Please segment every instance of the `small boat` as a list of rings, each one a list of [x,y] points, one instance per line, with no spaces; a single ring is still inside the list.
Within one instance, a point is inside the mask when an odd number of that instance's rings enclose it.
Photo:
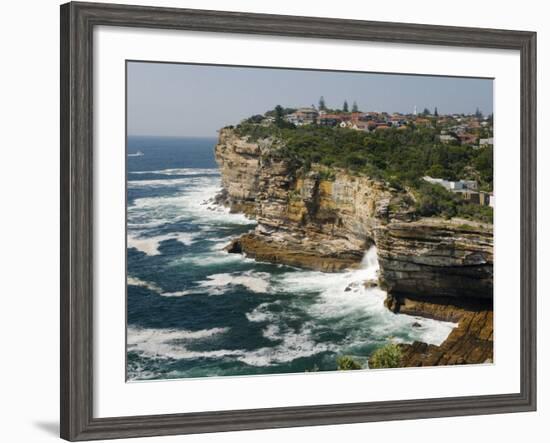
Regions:
[[[130,153],[129,152],[128,157],[139,157],[144,155],[144,153],[143,152],[138,150],[138,151],[134,153]]]

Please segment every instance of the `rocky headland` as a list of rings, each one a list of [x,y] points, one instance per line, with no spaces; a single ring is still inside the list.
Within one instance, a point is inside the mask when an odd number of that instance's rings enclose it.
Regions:
[[[282,153],[282,142],[273,138],[250,141],[231,128],[221,130],[215,154],[221,173],[223,189],[216,199],[234,212],[242,212],[258,220],[255,230],[231,242],[227,248],[228,252],[245,254],[256,259],[328,272],[335,272],[359,265],[369,246],[376,244],[380,268],[379,282],[388,294],[387,307],[395,312],[457,322],[458,326],[440,347],[419,343],[403,346],[402,366],[484,363],[492,361],[493,320],[492,311],[493,273],[493,242],[492,225],[475,221],[415,216],[414,197],[406,190],[394,188],[382,181],[336,168],[330,169],[314,164],[305,171]]]

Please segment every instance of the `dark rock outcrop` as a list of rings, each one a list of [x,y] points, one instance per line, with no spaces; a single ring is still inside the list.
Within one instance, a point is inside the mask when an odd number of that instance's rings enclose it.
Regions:
[[[409,222],[392,222],[378,228],[375,235],[381,272],[382,285],[391,293],[397,295],[419,295],[438,297],[468,297],[492,299],[493,279],[493,244],[492,225],[468,222],[461,220],[446,220],[434,218],[426,218]]]

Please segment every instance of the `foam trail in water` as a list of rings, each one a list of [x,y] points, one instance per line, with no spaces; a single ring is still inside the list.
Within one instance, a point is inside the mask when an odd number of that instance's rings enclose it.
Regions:
[[[197,331],[129,327],[127,331],[128,350],[150,358],[163,359],[185,360],[203,358],[229,358],[237,360],[252,366],[269,366],[275,364],[287,363],[296,359],[335,349],[332,344],[319,344],[312,340],[310,327],[306,324],[300,332],[287,331],[281,333],[277,327],[266,328],[263,335],[280,343],[272,347],[265,347],[249,351],[237,349],[232,350],[224,349],[206,350],[202,351],[188,349],[188,345],[198,340],[206,340],[210,338],[227,332],[229,328],[215,328]]]
[[[210,289],[212,294],[222,294],[233,286],[243,286],[251,291],[258,293],[267,293],[269,289],[269,282],[270,274],[263,272],[257,272],[248,271],[241,273],[228,273],[214,274],[207,277],[207,280],[199,283],[201,287]]]
[[[148,282],[132,276],[128,276],[127,279],[127,284],[135,286],[144,287],[154,292],[160,293],[162,290],[159,286],[152,282]]]
[[[228,328],[214,328],[196,331],[192,331],[180,329],[164,329],[144,328],[128,327],[127,332],[127,349],[151,358],[176,359],[185,359],[205,357],[218,357],[226,355],[231,352],[223,350],[198,352],[190,351],[185,348],[185,344],[198,340],[205,339],[227,332]]]
[[[166,297],[178,297],[190,294],[193,291],[187,290],[168,292],[163,291],[158,285],[152,282],[145,281],[136,277],[132,276],[127,276],[127,284],[129,285],[143,287],[158,294],[158,295]]]
[[[387,293],[379,287],[365,287],[365,281],[377,281],[379,269],[376,246],[372,246],[366,253],[359,269],[333,274],[312,271],[300,272],[291,272],[283,274],[273,286],[276,291],[290,293],[301,293],[308,292],[320,294],[315,303],[304,307],[310,315],[318,319],[330,320],[337,327],[355,323],[360,325],[368,319],[369,328],[359,340],[385,341],[398,332],[406,332],[411,341],[418,340],[431,344],[440,345],[457,324],[393,313],[383,305]],[[420,323],[422,327],[412,327],[416,323]]]
[[[151,174],[172,176],[177,175],[191,176],[196,175],[220,175],[219,169],[215,168],[172,168],[170,169],[157,170],[147,171],[130,171],[129,174],[134,174],[138,175],[145,174]]]
[[[169,240],[175,240],[185,245],[191,245],[199,234],[200,233],[180,233],[177,232],[149,237],[142,237],[131,235],[129,232],[127,242],[129,248],[134,248],[148,255],[152,256],[160,254],[159,248],[161,242]]]
[[[219,176],[209,177],[191,177],[180,179],[185,189],[180,192],[166,196],[146,197],[133,199],[133,204],[128,207],[128,215],[129,227],[134,223],[159,225],[171,223],[178,220],[189,220],[195,224],[210,228],[214,225],[226,224],[235,225],[248,225],[253,226],[256,222],[241,214],[231,214],[228,208],[213,203],[212,199],[221,189],[221,184]],[[157,179],[150,182],[159,182]]]

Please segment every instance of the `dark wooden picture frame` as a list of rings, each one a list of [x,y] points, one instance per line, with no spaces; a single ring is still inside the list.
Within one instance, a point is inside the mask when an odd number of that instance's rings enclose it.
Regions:
[[[536,410],[536,33],[531,32],[318,18],[87,3],[68,3],[61,6],[61,274],[61,437],[70,441],[304,426],[529,411]],[[92,79],[93,29],[98,25],[254,34],[314,38],[356,40],[518,50],[521,58],[521,310],[521,393],[461,397],[243,410],[140,416],[93,418],[93,208]]]

